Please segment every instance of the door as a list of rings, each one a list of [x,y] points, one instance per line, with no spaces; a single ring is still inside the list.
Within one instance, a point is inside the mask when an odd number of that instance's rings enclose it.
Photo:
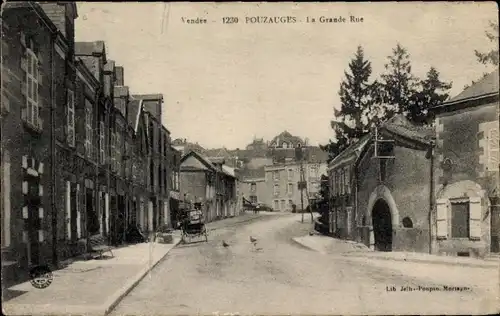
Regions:
[[[39,232],[41,228],[41,223],[42,219],[40,217],[39,210],[41,206],[41,202],[39,182],[39,177],[29,176],[26,179],[28,186],[28,193],[26,197],[26,204],[23,216],[25,221],[25,226],[23,234],[26,236],[27,250],[27,263],[32,266],[39,264],[40,254],[40,241],[41,243]]]
[[[491,216],[491,244],[490,251],[493,253],[499,253],[500,251],[500,208],[498,205],[492,207]]]

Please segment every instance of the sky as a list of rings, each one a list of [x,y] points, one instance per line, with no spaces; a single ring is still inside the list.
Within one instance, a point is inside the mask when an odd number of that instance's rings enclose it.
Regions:
[[[311,145],[324,144],[334,137],[330,122],[333,118],[333,109],[340,106],[339,87],[349,63],[359,44],[364,48],[366,58],[371,61],[373,70],[372,79],[377,79],[384,70],[384,64],[398,42],[409,51],[414,74],[422,78],[432,65],[440,72],[442,80],[454,83],[450,92],[452,97],[461,92],[464,86],[492,69],[479,64],[474,54],[475,49],[487,51],[494,46],[485,35],[490,20],[498,23],[498,8],[494,2],[442,3],[436,2],[380,3],[225,3],[154,2],[145,3],[77,2],[78,16],[75,27],[77,41],[105,40],[107,57],[125,68],[125,83],[134,94],[159,93],[164,94],[163,123],[171,133],[172,139],[185,138],[206,147],[243,148],[256,137],[268,140],[285,130],[294,135],[308,139]],[[297,22],[288,24],[246,23],[246,17],[277,17],[286,16],[295,17]],[[364,20],[357,23],[319,23],[319,17],[344,17],[349,21],[351,15]],[[207,24],[187,24],[182,19],[207,19]],[[222,17],[238,17],[238,24],[224,24]],[[316,19],[316,23],[306,23],[307,17]]]

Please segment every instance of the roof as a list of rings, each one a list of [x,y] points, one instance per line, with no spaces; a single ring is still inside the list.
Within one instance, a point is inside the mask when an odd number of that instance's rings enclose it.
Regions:
[[[109,60],[105,63],[104,67],[104,71],[108,72],[112,72],[115,68],[115,61],[113,60]]]
[[[339,164],[349,158],[353,155],[357,158],[359,155],[363,150],[370,140],[372,136],[370,133],[369,133],[360,138],[360,139],[349,146],[332,160],[327,167],[331,168]]]
[[[408,139],[420,142],[425,144],[429,144],[434,136],[435,132],[434,128],[430,126],[419,126],[412,123],[405,117],[402,115],[395,115],[390,119],[385,122],[381,125],[381,128],[386,130],[391,133]]]
[[[92,42],[76,42],[75,45],[75,55],[79,55],[92,56],[95,54],[104,54],[105,52],[105,45],[104,41],[94,41]]]
[[[232,177],[236,178],[235,170],[236,169],[226,165],[222,165],[222,171],[226,174]]]
[[[139,95],[133,95],[133,97],[142,99],[146,101],[157,100],[159,100],[163,99],[163,94],[141,94]]]
[[[499,93],[499,69],[497,68],[496,70],[489,74],[484,77],[477,82],[473,84],[469,87],[456,96],[445,102],[443,104],[453,103],[483,96],[486,96]]]
[[[188,157],[193,156],[201,162],[209,169],[215,171],[216,169],[211,161],[209,161],[206,157],[199,153],[191,150],[191,151],[184,155],[181,159],[181,165]]]
[[[304,144],[304,141],[299,137],[291,135],[288,131],[287,132],[286,130],[281,133],[273,138],[270,143],[270,146],[276,146],[281,147],[283,143],[292,144],[293,148],[294,147],[299,144]]]

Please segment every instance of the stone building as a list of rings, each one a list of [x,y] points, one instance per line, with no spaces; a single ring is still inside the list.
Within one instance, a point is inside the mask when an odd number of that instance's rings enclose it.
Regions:
[[[432,207],[432,173],[433,163],[431,152],[434,134],[432,128],[415,126],[402,115],[397,115],[380,125],[373,132],[362,138],[330,162],[329,167],[329,179],[331,179],[331,232],[341,238],[349,239],[364,243],[372,249],[383,251],[406,251],[429,252],[431,238],[429,217]]]
[[[436,205],[436,238],[434,248],[435,252],[445,254],[481,257],[491,253],[498,253],[500,249],[499,239],[500,229],[499,191],[499,74],[498,69],[435,109],[436,115],[436,135],[437,139],[435,191]]]

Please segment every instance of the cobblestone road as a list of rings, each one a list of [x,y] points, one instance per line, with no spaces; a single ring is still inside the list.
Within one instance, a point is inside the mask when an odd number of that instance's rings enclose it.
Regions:
[[[420,278],[405,274],[403,269],[395,270],[366,263],[345,261],[335,256],[324,255],[299,247],[290,238],[306,234],[310,228],[310,223],[300,224],[300,216],[291,215],[272,216],[243,225],[216,230],[210,236],[208,243],[196,243],[180,246],[170,252],[167,258],[153,270],[150,277],[146,277],[113,311],[112,315],[139,315],[248,314],[367,314],[479,314],[491,313],[494,308],[492,298],[485,296],[485,292],[474,287],[473,276],[470,283],[462,285],[472,289],[463,291],[444,291],[439,276]],[[252,245],[248,236],[258,238],[257,246]],[[222,239],[231,245],[226,248],[222,247]],[[414,290],[401,291],[403,287]]]

